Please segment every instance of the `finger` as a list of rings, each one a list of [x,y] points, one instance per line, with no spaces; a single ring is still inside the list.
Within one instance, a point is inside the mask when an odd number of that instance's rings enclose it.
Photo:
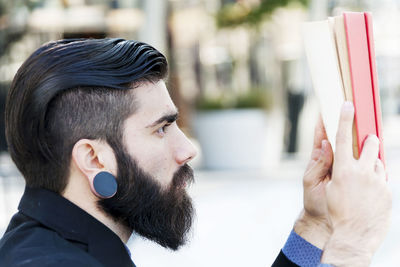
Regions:
[[[379,151],[379,140],[376,135],[369,135],[365,141],[362,150],[359,161],[361,164],[367,168],[370,166],[373,167],[375,164],[378,157]]]
[[[304,179],[304,185],[307,186],[312,186],[317,184],[329,174],[332,166],[333,153],[329,143],[327,140],[323,140],[321,144],[320,155],[318,159],[314,162],[314,166],[305,174]]]
[[[386,175],[387,177],[386,172],[384,166],[381,160],[380,159],[376,159],[375,167],[375,171],[379,177],[386,180]]]
[[[336,142],[335,161],[347,161],[353,158],[352,147],[352,130],[354,114],[354,108],[352,102],[346,101],[342,107],[338,129],[336,136]]]
[[[323,155],[325,159],[324,160],[327,168],[330,169],[331,169],[333,162],[333,151],[331,145],[328,140],[323,140],[322,143],[322,147]]]
[[[314,134],[314,139],[313,148],[320,148],[322,140],[327,139],[327,137],[321,114],[320,114],[317,122],[315,127]]]
[[[317,148],[313,149],[313,150],[311,154],[311,160],[313,161],[317,161],[321,155],[321,148]]]

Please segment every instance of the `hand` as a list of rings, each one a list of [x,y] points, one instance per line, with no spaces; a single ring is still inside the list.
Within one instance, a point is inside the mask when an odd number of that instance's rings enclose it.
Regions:
[[[336,141],[336,149],[332,177],[326,188],[327,205],[330,219],[333,229],[333,233],[325,247],[321,262],[332,264],[336,266],[368,266],[374,253],[382,242],[385,236],[390,223],[391,207],[391,193],[386,182],[386,175],[382,162],[378,159],[379,145],[379,139],[375,136],[369,136],[366,140],[359,160],[354,159],[352,151],[352,127],[354,112],[352,104],[346,103],[342,110]]]
[[[301,214],[294,227],[295,232],[303,238],[314,245],[322,249],[329,238],[331,234],[331,229],[328,217],[328,212],[326,199],[325,188],[331,177],[331,170],[333,157],[333,153],[325,131],[321,116],[315,128],[313,148],[310,161],[306,169],[303,179],[303,193],[304,209]]]

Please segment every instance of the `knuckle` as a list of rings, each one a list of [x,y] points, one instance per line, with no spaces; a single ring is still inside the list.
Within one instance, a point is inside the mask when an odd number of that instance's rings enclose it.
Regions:
[[[348,170],[343,168],[342,168],[335,170],[335,182],[339,184],[343,183],[346,179],[346,177],[348,177],[352,176],[351,171]]]
[[[318,159],[319,155],[320,157],[321,151],[318,149],[316,149],[312,151],[311,155],[311,159],[314,160]]]
[[[369,167],[365,165],[367,164],[360,164],[359,169],[360,176],[365,177],[374,178],[375,174],[374,170],[371,168],[367,168]]]
[[[331,161],[327,160],[324,160],[323,163],[323,169],[327,171],[329,171],[331,168]]]
[[[352,124],[353,120],[352,114],[347,113],[342,115],[340,119],[341,120],[339,124],[339,129],[345,130],[343,129],[348,129],[352,128]]]
[[[342,112],[341,117],[342,125],[347,124],[349,124],[352,120],[353,113],[352,115],[352,113],[347,111],[348,112]]]
[[[341,144],[346,143],[348,142],[350,138],[349,137],[345,131],[338,131],[337,135],[336,136],[336,144]]]

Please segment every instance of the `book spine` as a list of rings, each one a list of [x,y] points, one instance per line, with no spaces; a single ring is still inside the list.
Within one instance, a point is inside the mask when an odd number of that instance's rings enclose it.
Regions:
[[[344,21],[346,33],[349,61],[352,87],[353,91],[353,99],[355,111],[355,123],[357,135],[358,151],[361,153],[364,141],[370,133],[377,135],[375,112],[375,108],[373,92],[371,72],[370,61],[370,54],[367,35],[366,22],[364,17],[364,13],[348,12],[344,12]]]
[[[369,53],[370,67],[372,82],[374,105],[375,115],[377,135],[380,141],[379,157],[382,161],[385,166],[384,150],[383,143],[383,136],[382,132],[383,128],[380,101],[377,71],[375,59],[375,53],[373,33],[373,29],[372,16],[368,11],[364,13],[365,18],[366,28],[368,43]]]

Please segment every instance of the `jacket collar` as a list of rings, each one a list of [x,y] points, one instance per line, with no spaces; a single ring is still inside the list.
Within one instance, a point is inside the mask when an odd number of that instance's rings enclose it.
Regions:
[[[105,266],[135,266],[129,256],[125,246],[118,236],[102,223],[74,204],[60,195],[54,192],[39,188],[26,187],[22,198],[18,208],[21,212],[60,234],[65,239],[77,241],[88,245],[88,253],[95,258]]]

